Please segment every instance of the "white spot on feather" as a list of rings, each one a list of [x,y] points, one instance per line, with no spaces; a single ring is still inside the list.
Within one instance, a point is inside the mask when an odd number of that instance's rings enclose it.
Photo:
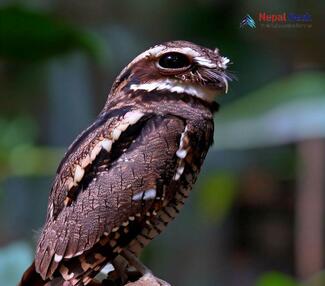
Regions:
[[[74,257],[79,256],[85,251],[82,250],[74,254]]]
[[[142,199],[143,193],[144,192],[138,192],[140,193],[135,193],[137,194],[133,195],[132,200],[134,201],[138,201]]]
[[[143,199],[146,200],[150,199],[154,199],[156,196],[156,189],[150,189],[146,191],[145,191]]]
[[[181,158],[179,159],[184,159],[186,157],[187,153],[187,151],[183,149],[179,149],[176,153],[177,157]]]
[[[118,140],[118,139],[120,136],[122,132],[122,131],[116,128],[116,130],[115,128],[112,132],[112,137],[114,141]]]
[[[110,140],[106,139],[102,141],[101,144],[102,148],[106,150],[108,152],[110,152],[112,147],[112,143],[114,143]]]
[[[65,255],[64,258],[69,259],[75,256],[72,254],[68,254],[70,255]]]
[[[74,274],[72,271],[70,274],[66,276],[67,280],[71,280],[74,276]]]
[[[183,164],[177,168],[176,173],[174,177],[174,180],[177,180],[175,181],[179,180],[184,171],[184,166]]]
[[[177,173],[174,175],[174,179],[175,181],[179,180],[179,179],[181,175],[182,174]]]
[[[132,111],[125,114],[124,119],[131,125],[132,125],[139,121],[143,116],[144,115],[141,111],[135,110],[136,111]]]
[[[82,160],[81,165],[82,168],[86,168],[91,162],[90,156],[88,155]]]
[[[117,128],[119,130],[122,132],[126,130],[128,128],[129,124],[130,123],[122,123],[118,125]]]
[[[177,181],[183,173],[185,167],[183,159],[187,156],[188,151],[187,148],[186,150],[187,146],[183,146],[188,144],[188,142],[185,142],[189,140],[187,136],[188,127],[186,126],[183,133],[181,135],[179,146],[179,148],[176,153],[176,156],[181,159],[178,162],[178,166],[176,170],[176,174],[175,174],[173,179]]]
[[[75,274],[72,271],[69,275],[68,272],[69,274],[69,270],[66,266],[62,265],[60,267],[60,273],[61,273],[63,278],[67,281],[72,279],[73,278]]]
[[[143,199],[144,200],[154,199],[156,196],[156,189],[148,189],[148,190],[144,192],[140,192],[134,195],[133,194],[132,200],[134,201],[138,201]]]
[[[59,262],[63,259],[63,256],[61,255],[55,254],[54,259],[54,261],[58,263]]]
[[[103,268],[102,268],[100,272],[105,275],[106,275],[111,272],[114,271],[114,266],[110,263],[109,263]]]
[[[102,144],[100,141],[92,150],[90,156],[91,160],[93,161],[95,160],[97,156],[100,152],[102,148]]]
[[[52,218],[53,217],[53,213],[54,207],[52,202],[49,206],[49,217]]]
[[[84,175],[85,171],[81,166],[77,165],[75,171],[74,178],[74,182],[76,182],[77,183],[81,181]]]

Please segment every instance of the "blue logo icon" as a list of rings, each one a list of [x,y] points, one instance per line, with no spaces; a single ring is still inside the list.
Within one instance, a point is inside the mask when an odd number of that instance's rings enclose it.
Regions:
[[[251,28],[256,28],[256,25],[254,20],[248,13],[243,19],[240,24],[240,28],[245,27],[243,26],[247,26]]]

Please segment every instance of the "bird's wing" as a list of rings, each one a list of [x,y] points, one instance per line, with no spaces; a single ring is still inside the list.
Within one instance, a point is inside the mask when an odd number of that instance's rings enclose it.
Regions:
[[[124,117],[133,113],[139,121],[143,120],[142,116],[145,117],[142,113],[127,107],[114,109],[108,112],[101,113],[92,125],[82,132],[70,146],[64,157],[60,163],[50,192],[46,222],[47,221],[55,220],[58,215],[66,205],[71,203],[76,196],[80,181],[84,179],[94,165],[96,167],[97,162],[105,151],[105,144],[110,143],[106,139],[111,139],[113,130],[123,123],[127,122],[125,119],[123,122]],[[131,126],[139,122],[135,121],[128,125]]]
[[[177,159],[176,152],[179,147],[180,138],[186,123],[181,119],[171,116],[152,116],[133,128],[126,129],[114,143],[110,152],[105,153],[94,163],[97,167],[86,170],[84,180],[81,180],[70,204],[61,206],[57,216],[48,220],[44,228],[39,241],[35,262],[36,268],[44,279],[52,275],[62,260],[66,261],[85,252],[90,249],[104,236],[108,236],[118,228],[129,224],[144,223],[146,213],[155,201],[160,192],[158,184],[170,184],[177,168]],[[62,199],[55,202],[62,204]]]

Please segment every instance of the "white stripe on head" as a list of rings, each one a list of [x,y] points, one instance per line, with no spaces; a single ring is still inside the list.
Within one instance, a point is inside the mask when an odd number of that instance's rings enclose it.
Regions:
[[[193,49],[189,47],[181,47],[183,48],[172,47],[162,46],[165,48],[161,49],[157,49],[158,46],[148,50],[147,52],[149,52],[151,56],[158,57],[159,57],[163,54],[171,52],[177,52],[182,53],[186,55],[188,55],[194,58],[200,56],[200,54],[196,51]],[[161,45],[160,47],[162,47]]]
[[[213,101],[215,97],[216,91],[212,90],[188,83],[185,83],[180,81],[168,79],[158,80],[146,83],[138,84],[131,84],[130,89],[134,91],[140,90],[144,90],[150,92],[154,90],[165,90],[170,92],[183,93],[202,99],[209,102]]]
[[[223,69],[227,69],[227,64],[228,64],[230,60],[226,57],[220,57],[220,61],[216,62],[218,63],[213,62],[209,59],[205,57],[201,56],[200,56],[192,58],[198,63],[198,64],[204,67],[210,68],[214,68],[218,67]]]
[[[201,66],[209,68],[216,68],[217,66],[216,64],[209,59],[205,57],[201,56],[198,56],[193,58],[195,62],[196,62]]]
[[[226,57],[221,57],[221,62],[218,63],[218,66],[221,68],[225,69],[227,68],[227,64],[231,61]]]
[[[167,48],[166,46],[162,45],[158,45],[142,53],[135,58],[134,59],[129,65],[129,66],[134,64],[134,63],[138,62],[143,59],[149,57],[156,57],[156,55],[160,53]]]

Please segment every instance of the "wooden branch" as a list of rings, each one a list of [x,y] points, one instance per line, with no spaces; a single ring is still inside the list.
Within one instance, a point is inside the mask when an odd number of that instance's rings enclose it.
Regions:
[[[88,286],[171,286],[170,284],[162,280],[154,275],[134,254],[127,250],[123,250],[123,252],[114,259],[111,264],[113,270],[106,273],[105,278],[101,281],[96,280],[94,279]],[[132,265],[132,267],[128,266]],[[100,279],[100,277],[96,277]]]
[[[170,284],[154,276],[153,274],[149,273],[143,276],[138,280],[134,282],[130,282],[125,285],[126,286],[171,286]]]
[[[147,273],[134,282],[127,282],[126,284],[117,282],[110,279],[104,279],[102,282],[94,280],[87,285],[92,286],[172,286],[169,283],[156,277],[151,273]]]

